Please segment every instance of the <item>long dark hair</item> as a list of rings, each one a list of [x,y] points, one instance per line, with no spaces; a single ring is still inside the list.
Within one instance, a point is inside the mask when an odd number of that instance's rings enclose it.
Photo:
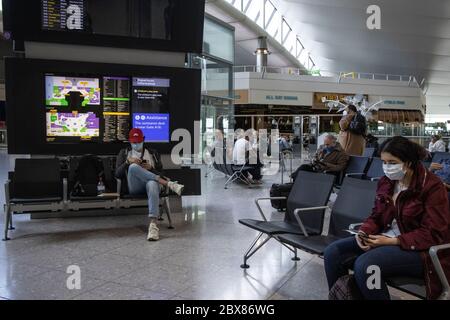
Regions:
[[[356,106],[350,104],[347,108],[352,111],[356,113],[357,113],[358,110],[357,110]]]
[[[402,162],[410,164],[410,169],[416,170],[421,161],[427,157],[427,152],[425,148],[418,144],[404,137],[400,136],[397,136],[390,138],[383,142],[379,149],[380,156],[384,152],[389,153],[395,157],[399,158]]]

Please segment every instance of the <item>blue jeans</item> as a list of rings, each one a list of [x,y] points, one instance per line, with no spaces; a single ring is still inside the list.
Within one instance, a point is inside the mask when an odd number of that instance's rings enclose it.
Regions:
[[[132,195],[138,195],[147,194],[148,198],[149,217],[154,218],[159,218],[159,204],[160,186],[158,180],[159,176],[149,171],[144,169],[140,166],[136,164],[131,164],[128,169],[127,178],[129,193]]]
[[[423,264],[419,252],[402,250],[399,246],[383,246],[372,249],[366,252],[359,247],[356,241],[355,237],[349,237],[337,241],[328,246],[324,253],[324,260],[325,270],[329,288],[331,289],[334,284],[340,277],[348,274],[348,270],[353,266],[355,280],[365,300],[390,300],[390,297],[385,280],[386,277],[399,276],[424,277],[424,271]],[[367,285],[367,280],[374,273],[367,270],[369,266],[379,266],[381,273],[381,285],[380,289],[370,289]]]

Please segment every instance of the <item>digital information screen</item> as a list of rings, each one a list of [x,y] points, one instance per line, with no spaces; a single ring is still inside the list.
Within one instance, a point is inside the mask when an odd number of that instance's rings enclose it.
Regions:
[[[169,113],[169,99],[170,79],[156,78],[133,78],[132,95],[132,108],[133,106],[132,123],[133,127],[141,129],[144,133],[146,142],[169,142],[170,138]]]
[[[133,112],[138,113],[169,113],[169,97],[170,79],[150,78],[133,78],[133,85],[132,89],[133,93]]]
[[[169,99],[170,79],[160,78],[144,78],[116,76],[86,76],[46,73],[45,78],[46,130],[47,142],[57,143],[85,141],[111,143],[127,141],[130,127],[139,128],[144,132],[146,142],[157,142],[161,143],[170,142],[170,120]]]
[[[81,106],[93,105],[98,106],[101,104],[100,79],[96,78],[87,78],[65,77],[49,75],[46,75],[45,79],[46,91],[46,102],[47,106],[68,106],[81,104]]]
[[[145,142],[170,142],[170,137],[169,114],[160,114],[138,113],[133,113],[133,128],[138,128],[142,130],[144,134],[145,138]]]
[[[54,110],[49,111],[51,112],[47,112],[47,137],[78,137],[82,139],[89,140],[93,138],[98,138],[100,135],[100,120],[93,112],[81,113],[76,112],[68,113],[61,113]]]
[[[130,78],[122,77],[103,77],[103,103],[104,101],[103,109],[103,113],[105,124],[105,126],[103,138],[104,142],[125,141],[128,139],[128,133],[130,129]]]
[[[42,27],[44,30],[59,31],[64,31],[68,30],[75,31],[84,30],[85,5],[84,0],[41,0],[42,20]]]

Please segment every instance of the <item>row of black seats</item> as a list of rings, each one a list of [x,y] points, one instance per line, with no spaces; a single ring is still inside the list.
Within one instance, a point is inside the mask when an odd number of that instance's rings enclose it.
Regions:
[[[383,165],[383,161],[378,157],[369,156],[374,154],[373,150],[368,148],[365,155],[361,156],[350,156],[348,164],[345,170],[338,176],[337,180],[336,185],[340,185],[345,177],[352,177],[367,180],[375,181],[379,179],[384,176]],[[434,153],[431,161],[423,161],[423,164],[428,168],[432,162],[438,163],[445,159],[450,159],[450,153],[442,152]]]
[[[71,192],[74,185],[74,169],[79,158],[70,159],[70,168],[67,177],[63,177],[60,160],[56,158],[48,159],[16,159],[14,172],[9,172],[9,179],[5,184],[5,213],[6,219],[5,223],[4,240],[9,240],[8,231],[13,229],[12,218],[13,214],[45,212],[55,212],[67,210],[77,211],[83,209],[100,209],[129,208],[133,206],[147,206],[146,195],[140,196],[132,196],[123,192],[122,181],[114,179],[113,164],[107,159],[103,159],[105,175],[113,181],[109,184],[116,189],[112,194],[104,196],[90,197],[71,196]],[[169,227],[172,228],[168,200],[169,192],[164,188],[160,196],[162,200],[161,204],[169,219]]]
[[[238,220],[241,224],[258,231],[258,235],[244,255],[244,262],[240,267],[248,268],[247,260],[271,239],[278,241],[294,253],[293,260],[299,260],[297,256],[297,248],[315,254],[322,255],[328,245],[337,240],[352,235],[345,230],[352,229],[354,224],[359,224],[369,216],[372,210],[376,194],[377,182],[349,177],[345,177],[340,190],[331,210],[331,217],[329,223],[327,236],[323,234],[324,230],[325,213],[328,208],[327,204],[334,185],[334,176],[325,174],[306,172],[300,172],[287,199],[287,210],[283,221],[270,221],[265,215],[260,205],[261,201],[274,199],[272,198],[261,198],[254,200],[261,216],[262,220],[250,219]],[[399,277],[393,277],[387,281],[392,286],[421,298],[425,297],[424,279]],[[439,274],[438,259],[433,261],[436,270]],[[438,249],[434,247],[430,249],[430,254],[434,254]],[[450,248],[450,243],[442,248]],[[259,240],[265,235],[265,240]],[[444,284],[442,288],[448,288]]]

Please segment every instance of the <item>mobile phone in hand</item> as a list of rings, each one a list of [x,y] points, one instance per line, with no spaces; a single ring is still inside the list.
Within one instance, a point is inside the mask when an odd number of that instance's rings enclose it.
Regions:
[[[364,233],[358,233],[358,237],[363,240],[371,239],[368,237],[370,236]]]

